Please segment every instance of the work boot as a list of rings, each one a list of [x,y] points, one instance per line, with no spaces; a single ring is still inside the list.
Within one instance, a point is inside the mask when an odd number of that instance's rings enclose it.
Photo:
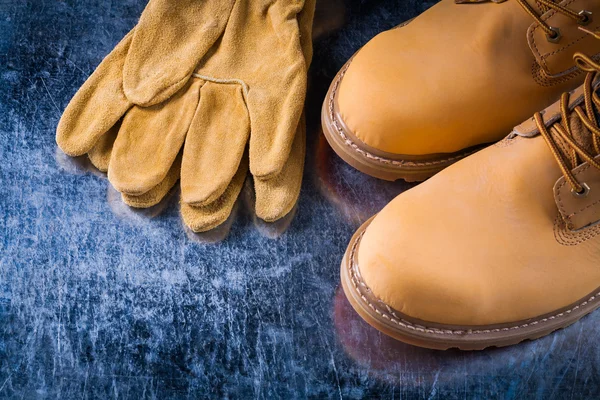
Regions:
[[[340,71],[331,86],[322,110],[322,125],[326,137],[336,152],[347,162],[364,173],[387,180],[404,179],[410,181],[424,180],[453,163],[502,138],[518,123],[557,100],[562,93],[577,88],[583,81],[584,74],[573,64],[573,55],[580,51],[592,57],[600,57],[600,43],[577,28],[584,25],[593,30],[600,28],[600,0],[443,0],[420,16],[397,28],[380,34],[363,47]]]
[[[572,93],[563,95],[560,101],[519,126],[505,139],[451,166],[424,183],[398,196],[377,215],[362,226],[351,240],[341,267],[343,288],[352,305],[365,320],[381,331],[404,342],[430,348],[482,349],[489,346],[504,346],[539,337],[571,324],[600,305],[600,132],[597,113],[600,103],[596,90],[599,86],[600,65],[589,57],[577,53],[575,58],[581,69],[587,72],[585,84]]]

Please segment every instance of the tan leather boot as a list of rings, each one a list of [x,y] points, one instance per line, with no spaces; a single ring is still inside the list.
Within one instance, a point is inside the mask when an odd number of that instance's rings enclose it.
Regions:
[[[400,340],[420,346],[441,349],[456,347],[463,349],[480,349],[490,346],[504,346],[539,337],[571,324],[600,305],[600,128],[593,109],[600,107],[600,99],[593,91],[600,86],[600,65],[584,55],[576,55],[583,69],[589,71],[584,85],[572,94],[565,94],[559,102],[517,127],[506,139],[451,166],[424,183],[398,196],[375,217],[360,228],[351,241],[342,263],[341,273],[344,290],[352,305],[364,319],[381,331]]]
[[[600,0],[444,0],[402,27],[379,34],[356,54],[339,73],[332,84],[323,107],[322,118],[324,132],[331,145],[344,160],[363,172],[387,180],[405,179],[411,181],[424,180],[456,161],[503,137],[513,127],[535,112],[553,103],[564,92],[574,89],[582,83],[583,75],[572,62],[574,52],[582,51],[591,56],[600,56],[600,43],[577,29],[583,24],[592,29],[600,28]]]

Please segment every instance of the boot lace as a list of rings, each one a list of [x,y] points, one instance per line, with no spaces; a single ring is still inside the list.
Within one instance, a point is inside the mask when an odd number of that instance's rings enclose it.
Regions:
[[[591,132],[593,140],[593,147],[596,155],[600,154],[600,129],[594,108],[600,109],[600,98],[595,91],[594,84],[596,80],[600,75],[600,63],[581,53],[575,53],[574,59],[578,68],[587,73],[583,86],[584,92],[584,104],[577,106],[571,110],[569,106],[570,100],[570,93],[565,93],[561,96],[560,105],[562,120],[553,125],[555,132],[569,147],[569,160],[562,154],[556,141],[548,129],[543,119],[542,113],[538,112],[534,116],[538,128],[556,159],[565,178],[572,188],[572,194],[579,196],[586,196],[590,189],[587,184],[578,182],[571,170],[578,165],[579,157],[595,168],[600,170],[600,162],[576,141],[573,136],[571,116],[575,113],[577,117],[587,129]],[[600,33],[580,29],[600,39]]]
[[[584,10],[577,12],[567,7],[558,4],[552,0],[537,0],[537,2],[568,17],[572,19],[582,26],[584,26],[590,23],[592,19],[592,13],[586,10]],[[562,36],[559,28],[550,26],[546,21],[544,21],[538,11],[529,4],[527,0],[516,0],[523,8],[539,25],[545,32],[548,40],[552,42],[558,42]]]

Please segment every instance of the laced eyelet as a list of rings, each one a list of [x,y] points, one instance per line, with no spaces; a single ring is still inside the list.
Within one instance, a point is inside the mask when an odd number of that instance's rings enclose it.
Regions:
[[[578,21],[578,24],[582,26],[584,26],[589,25],[592,21],[593,20],[592,15],[593,15],[592,12],[585,10],[583,10],[579,12],[579,15],[582,17],[580,21]]]
[[[587,183],[582,183],[581,185],[583,189],[581,192],[578,192],[572,189],[571,192],[575,198],[582,198],[587,197],[591,189]]]
[[[549,27],[550,31],[554,32],[552,34],[548,33],[546,36],[548,41],[552,43],[559,43],[562,37],[561,33],[560,28],[554,27]]]

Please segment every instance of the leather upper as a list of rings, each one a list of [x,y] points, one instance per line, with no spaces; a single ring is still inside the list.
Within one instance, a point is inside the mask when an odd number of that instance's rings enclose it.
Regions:
[[[413,318],[439,323],[462,325],[482,325],[515,322],[553,312],[580,300],[600,287],[600,225],[592,223],[598,218],[600,206],[583,199],[575,205],[589,209],[584,216],[587,227],[569,231],[565,218],[560,215],[553,188],[563,175],[542,136],[529,137],[514,136],[458,162],[417,187],[400,195],[381,211],[367,228],[358,250],[358,265],[364,281],[377,297],[393,308]],[[594,169],[591,191],[598,190],[599,172]],[[579,199],[569,197],[570,207]]]
[[[571,90],[582,82],[583,76],[574,69],[573,54],[578,50],[594,56],[600,52],[600,42],[580,31],[576,22],[552,10],[542,15],[551,26],[560,28],[563,37],[559,43],[551,43],[530,15],[514,0],[498,3],[456,4],[454,0],[443,0],[403,27],[381,33],[355,55],[341,82],[336,100],[340,115],[353,134],[368,146],[387,153],[418,155],[456,152],[465,148],[499,140],[515,125],[556,100],[562,92]],[[560,3],[574,10],[590,10],[594,16],[588,29],[600,28],[600,3],[596,0],[568,0]]]

